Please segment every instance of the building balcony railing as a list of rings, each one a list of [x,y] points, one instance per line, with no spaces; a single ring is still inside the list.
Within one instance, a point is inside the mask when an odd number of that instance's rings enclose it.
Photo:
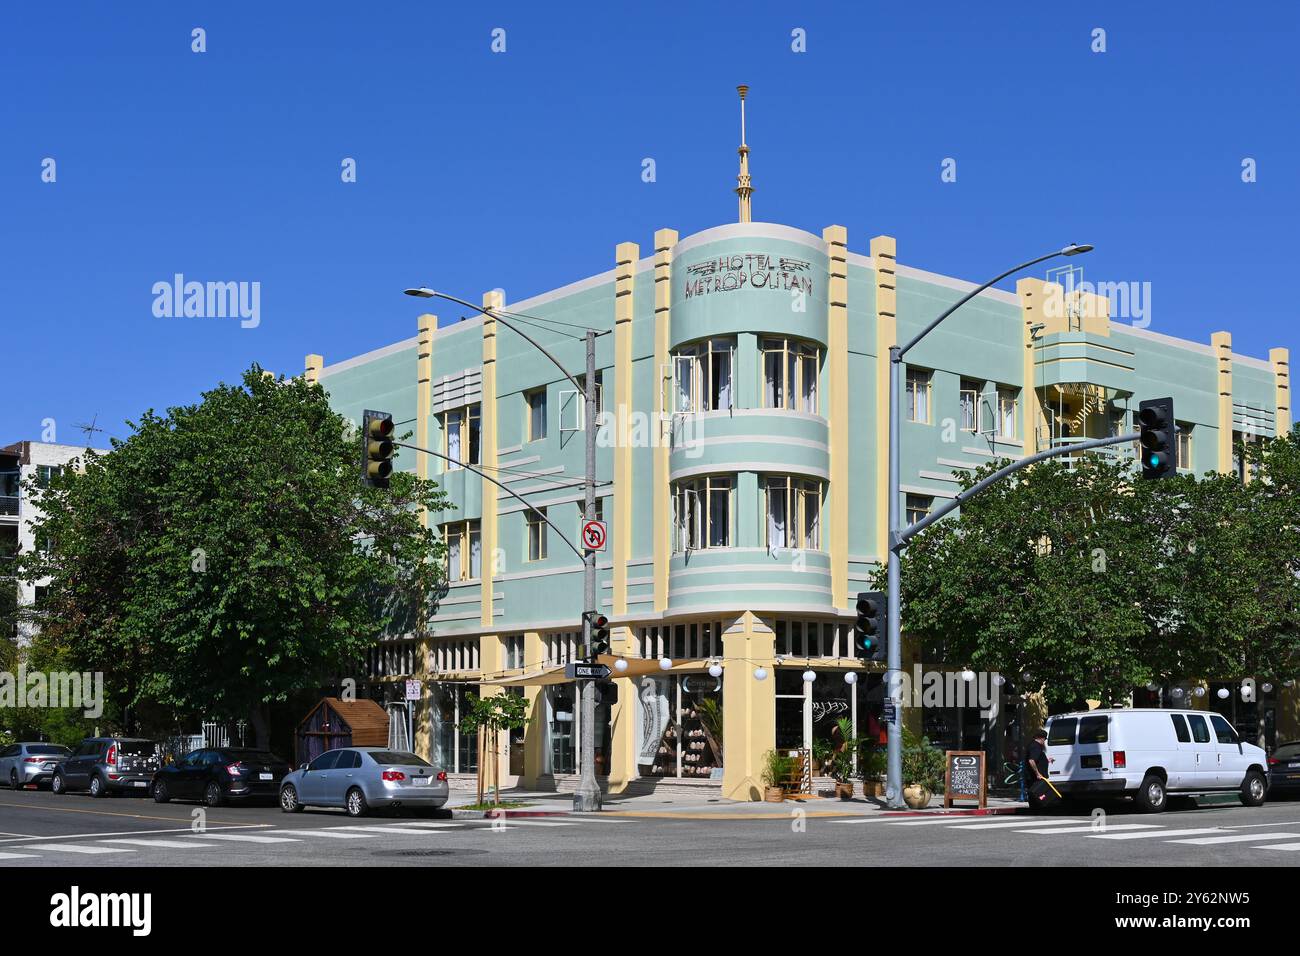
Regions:
[[[1082,459],[1083,455],[1094,454],[1100,454],[1116,460],[1125,461],[1134,461],[1136,457],[1134,445],[1125,443],[1060,456],[1058,460],[1071,464]],[[1050,439],[1048,446],[1052,449],[1065,448],[1107,436],[1076,436],[1074,437],[1055,437]]]

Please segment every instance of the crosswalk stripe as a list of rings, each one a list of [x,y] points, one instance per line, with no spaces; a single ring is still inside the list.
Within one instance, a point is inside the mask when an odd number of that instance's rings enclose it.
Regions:
[[[1155,831],[1131,832],[1114,834],[1104,831],[1089,835],[1091,838],[1115,840],[1123,840],[1153,838],[1167,838],[1178,835],[1185,835],[1219,833],[1225,832],[1221,827],[1209,827],[1207,828],[1161,828]]]
[[[238,842],[259,843],[266,844],[270,843],[299,842],[293,838],[250,835],[223,834],[203,833],[203,839],[211,839]]]
[[[1287,843],[1283,844],[1269,844],[1252,848],[1254,849],[1263,849],[1289,851],[1300,851],[1300,843]]]
[[[7,852],[0,852],[0,860],[30,858],[37,858],[36,854],[13,853]]]
[[[896,826],[912,826],[945,824],[950,825],[956,825],[971,818],[961,815],[946,815],[935,817],[928,817],[921,819],[886,819],[881,822]],[[1023,826],[1036,825],[1033,821],[1021,819],[1018,823]],[[1076,820],[1071,822],[1082,822]]]
[[[387,826],[353,826],[345,828],[348,832],[357,833],[390,834],[403,834],[432,835],[438,832],[434,830]]]
[[[1028,827],[1034,828],[1067,825],[1079,825],[1080,821],[1076,819],[1045,819],[1036,821],[1017,820],[1011,821],[953,824],[952,829],[971,830]]]
[[[583,814],[579,815],[567,815],[563,818],[575,822],[605,823],[612,824],[624,824],[632,822],[630,819],[604,816],[600,816],[593,814]]]
[[[519,826],[542,827],[567,827],[575,825],[570,822],[565,822],[545,821],[526,819],[512,819],[511,824]]]
[[[1168,841],[1167,842],[1194,845],[1213,845],[1244,842],[1252,842],[1265,839],[1284,838],[1300,838],[1300,833],[1288,832],[1266,832],[1251,834],[1237,834],[1229,836],[1211,837]]]
[[[1090,833],[1099,832],[1091,825],[1075,827],[1070,827],[1058,829],[1030,829],[1013,831],[1020,833],[1035,833],[1043,835],[1057,835],[1081,833]],[[1106,825],[1106,831],[1116,831],[1142,829],[1155,829],[1160,828],[1155,824],[1142,824],[1131,823],[1127,824],[1110,824]]]
[[[449,829],[462,828],[466,825],[464,821],[459,821],[455,822],[412,822],[400,824],[402,827],[406,827],[424,829]]]
[[[299,829],[270,831],[271,835],[316,836],[341,839],[362,839],[369,838],[367,834],[340,832],[330,829],[305,829]]]
[[[165,840],[155,839],[134,839],[122,838],[120,839],[110,839],[99,841],[103,843],[135,845],[146,847],[175,848],[190,848],[213,847],[217,844],[201,843],[194,841]]]
[[[135,852],[130,850],[106,847],[48,843],[41,846],[42,850],[83,854],[102,854]]]

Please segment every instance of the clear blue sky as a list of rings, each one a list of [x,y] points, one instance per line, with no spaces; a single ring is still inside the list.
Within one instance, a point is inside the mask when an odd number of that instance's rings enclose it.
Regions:
[[[597,3],[85,2],[4,4],[0,14],[0,343],[4,372],[0,442],[40,437],[42,418],[55,418],[62,442],[81,440],[73,424],[95,415],[112,436],[145,408],[180,404],[252,363],[297,374],[308,351],[333,361],[413,335],[421,304],[399,290],[426,283],[476,300],[484,289],[504,287],[509,302],[612,267],[615,243],[636,240],[649,253],[656,227],[689,232],[735,220],[736,83],[748,83],[755,218],[811,229],[841,222],[858,252],[878,233],[897,236],[900,262],[977,281],[1067,241],[1095,242],[1086,278],[1152,283],[1151,329],[1204,342],[1220,327],[1234,331],[1236,351],[1264,358],[1270,346],[1300,347],[1294,286],[1300,150],[1296,4],[1144,3]],[[155,318],[151,286],[178,273],[195,280],[261,282],[261,325],[246,330],[234,319]],[[1241,182],[1242,158],[1258,161],[1258,183]],[[940,182],[943,158],[957,159],[957,183]],[[191,53],[192,28],[207,30],[207,53]],[[340,182],[343,158],[357,160],[358,182]],[[1105,28],[1107,53],[1091,53],[1093,27]],[[792,29],[807,30],[807,53],[791,52]],[[506,53],[490,52],[491,30],[506,29]],[[657,182],[641,182],[642,158],[655,158]],[[44,158],[56,160],[57,182],[40,181]]]

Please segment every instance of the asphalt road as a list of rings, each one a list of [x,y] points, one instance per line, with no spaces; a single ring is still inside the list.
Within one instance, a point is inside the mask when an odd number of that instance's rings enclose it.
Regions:
[[[286,815],[274,807],[205,808],[128,796],[97,800],[81,795],[56,796],[46,791],[4,791],[0,793],[0,867],[97,866],[153,867],[214,866],[280,866],[577,865],[597,859],[606,864],[681,866],[906,865],[1082,866],[1113,867],[1283,866],[1300,864],[1300,801],[1276,802],[1252,809],[1229,805],[1174,810],[1154,817],[1116,806],[1105,815],[892,817],[881,814],[841,816],[830,802],[807,807],[713,809],[706,812],[619,813],[512,819],[502,824],[425,816],[380,816],[357,821],[327,810]],[[192,829],[196,814],[204,818],[201,832]]]

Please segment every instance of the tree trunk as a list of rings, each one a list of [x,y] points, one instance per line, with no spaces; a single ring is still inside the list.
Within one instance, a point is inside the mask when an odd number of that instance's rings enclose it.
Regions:
[[[268,709],[265,703],[253,704],[249,711],[249,722],[254,732],[256,750],[269,750],[270,740],[269,742],[270,730]]]
[[[481,806],[484,801],[484,747],[485,739],[484,729],[480,726],[477,736],[477,745],[479,757],[477,771],[477,803]]]
[[[494,796],[494,803],[499,809],[500,801],[499,760],[499,743],[498,730],[494,725],[492,730],[493,750],[492,758],[493,762]]]

